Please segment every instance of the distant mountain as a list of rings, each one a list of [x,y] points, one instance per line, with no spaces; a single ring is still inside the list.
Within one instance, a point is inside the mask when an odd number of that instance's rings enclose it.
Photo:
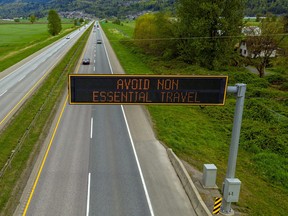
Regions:
[[[119,17],[124,17],[128,15],[132,16],[141,14],[141,12],[150,11],[166,10],[174,12],[175,10],[175,2],[178,0],[0,0],[0,18],[7,18],[22,17],[28,16],[33,13],[38,17],[42,17],[47,15],[48,10],[55,9],[58,11],[82,11],[85,13],[91,14],[98,17],[108,17],[112,16]],[[269,12],[275,14],[288,14],[288,0],[247,0],[246,6],[245,15],[251,16],[255,16],[256,14],[260,14],[264,15]]]
[[[11,18],[23,16],[28,16],[33,13],[38,17],[46,16],[48,10],[52,9],[56,9],[58,11],[82,11],[86,13],[94,15],[98,17],[104,17],[111,16],[122,17],[128,15],[136,14],[142,11],[157,11],[163,9],[172,10],[175,0],[110,0],[0,0],[0,18]]]
[[[247,4],[245,12],[246,15],[250,16],[254,16],[258,14],[264,15],[268,13],[276,14],[277,15],[288,14],[288,0],[248,0],[246,4]]]

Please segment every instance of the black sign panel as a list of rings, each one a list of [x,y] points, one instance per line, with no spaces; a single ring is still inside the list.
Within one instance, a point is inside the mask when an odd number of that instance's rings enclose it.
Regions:
[[[172,104],[205,105],[224,105],[228,78],[227,76],[188,76],[135,75],[82,75],[78,74],[76,75],[69,75],[69,100],[70,104]]]

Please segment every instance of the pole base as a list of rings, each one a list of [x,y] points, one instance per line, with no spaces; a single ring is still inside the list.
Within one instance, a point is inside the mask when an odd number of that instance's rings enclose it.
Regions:
[[[233,216],[235,213],[233,209],[231,208],[229,212],[224,210],[221,208],[220,211],[220,215],[229,216]]]

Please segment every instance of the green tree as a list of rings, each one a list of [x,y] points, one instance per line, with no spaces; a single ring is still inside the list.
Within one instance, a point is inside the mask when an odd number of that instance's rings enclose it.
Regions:
[[[255,66],[258,72],[260,77],[264,77],[265,73],[265,68],[269,65],[271,57],[274,55],[286,36],[283,34],[284,28],[283,24],[280,19],[275,21],[268,17],[262,20],[260,26],[262,33],[260,36],[254,36],[252,35],[247,37],[245,41],[246,41],[247,47],[249,54],[249,56],[247,57],[249,64]]]
[[[179,53],[184,60],[188,62],[196,63],[208,68],[213,69],[223,64],[227,64],[235,53],[234,50],[235,45],[238,41],[237,35],[239,37],[243,19],[244,0],[232,0],[228,1],[218,0],[203,0],[199,2],[198,0],[178,0],[177,13],[179,21],[178,30],[178,34],[181,39],[178,44]]]
[[[51,35],[55,36],[55,35],[59,34],[62,29],[61,20],[58,14],[55,10],[50,10],[48,14],[48,31]]]
[[[175,37],[174,32],[174,28],[173,21],[170,20],[168,15],[163,13],[157,13],[155,14],[146,14],[138,18],[136,21],[134,33],[135,43],[140,47],[147,53],[153,54],[155,55],[169,57],[173,56],[176,52],[175,47],[176,47],[174,37]]]
[[[29,18],[30,20],[30,21],[32,24],[35,23],[36,19],[36,17],[33,13],[32,16],[31,14]]]

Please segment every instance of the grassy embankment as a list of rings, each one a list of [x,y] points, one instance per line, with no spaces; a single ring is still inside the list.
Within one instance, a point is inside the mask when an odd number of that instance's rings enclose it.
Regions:
[[[227,68],[220,71],[208,71],[202,68],[174,60],[167,61],[142,54],[129,40],[133,33],[133,23],[126,23],[122,26],[109,23],[101,23],[126,73],[131,74],[216,74],[229,75],[229,85],[234,85],[242,82],[247,84],[247,89],[241,135],[240,146],[238,155],[236,177],[242,181],[240,196],[240,201],[233,208],[238,211],[251,215],[286,215],[288,203],[288,161],[287,157],[288,127],[288,95],[286,86],[288,81],[288,67],[283,65],[272,69],[272,76],[261,79],[256,75],[249,72],[242,68]],[[201,170],[204,163],[214,163],[218,168],[217,185],[221,187],[226,171],[233,121],[235,102],[235,97],[229,94],[224,107],[206,107],[202,108],[193,106],[147,106],[152,118],[157,135],[160,140],[173,149],[180,158]],[[283,83],[277,83],[279,76]]]
[[[34,94],[17,113],[11,121],[10,125],[3,130],[0,135],[0,168],[4,167],[4,165],[14,149],[20,147],[19,152],[16,153],[14,159],[2,178],[0,178],[0,215],[11,215],[15,207],[20,196],[26,181],[32,168],[33,163],[40,149],[44,139],[47,134],[62,94],[66,90],[67,82],[67,74],[74,71],[79,58],[85,45],[91,29],[88,30],[77,42],[63,59],[48,76],[43,83]]]
[[[47,24],[0,24],[0,38],[1,36],[0,45],[0,72],[11,66],[37,51],[57,40],[75,29],[73,23],[71,24],[62,24],[62,30],[60,34],[54,37],[50,36],[48,32]]]

